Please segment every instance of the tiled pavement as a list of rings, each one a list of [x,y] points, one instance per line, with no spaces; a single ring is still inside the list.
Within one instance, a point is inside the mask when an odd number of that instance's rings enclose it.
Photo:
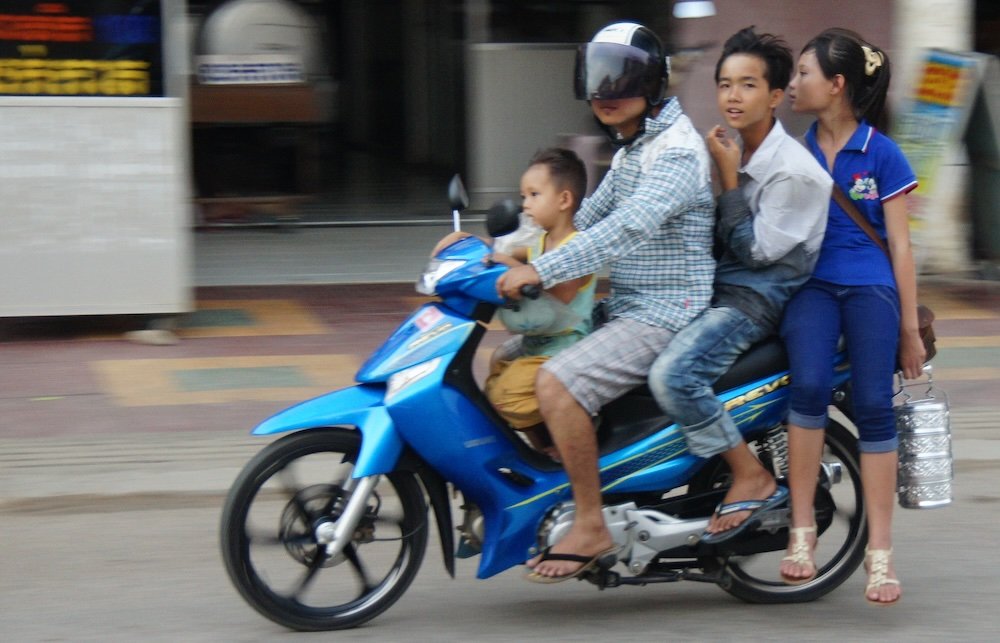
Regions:
[[[0,437],[83,436],[98,434],[173,431],[248,430],[256,421],[294,401],[350,384],[360,363],[422,299],[409,284],[364,285],[199,288],[197,312],[179,319],[177,345],[149,346],[123,340],[129,320],[16,320],[0,321],[1,347],[4,367],[0,371]]]
[[[154,346],[131,343],[122,338],[130,319],[0,320],[0,500],[77,492],[98,493],[110,485],[126,486],[132,493],[204,486],[207,478],[222,489],[244,459],[263,444],[247,437],[248,430],[263,418],[299,400],[351,384],[355,370],[409,312],[424,300],[409,283],[352,285],[205,287],[197,290],[197,312],[180,319],[176,345]],[[1000,288],[995,284],[968,284],[940,281],[923,284],[920,298],[936,310],[939,354],[935,361],[935,382],[949,394],[958,457],[1000,459]],[[478,363],[481,376],[488,352],[507,335],[498,329],[487,334]]]
[[[145,346],[123,341],[120,327],[68,320],[43,322],[24,320],[0,325],[4,368],[0,370],[0,438],[187,429],[191,430],[233,428],[229,417],[252,421],[286,404],[350,384],[358,366],[407,314],[425,300],[408,284],[368,284],[362,287],[349,285],[199,288],[196,311],[178,320],[179,343],[171,346]],[[939,354],[934,363],[937,382],[950,391],[957,407],[995,405],[1000,389],[1000,288],[923,287],[920,299],[936,309]],[[489,334],[484,349],[501,341],[505,334],[499,329]]]

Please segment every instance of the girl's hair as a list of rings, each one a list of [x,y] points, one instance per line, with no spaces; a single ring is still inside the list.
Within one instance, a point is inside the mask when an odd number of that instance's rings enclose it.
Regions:
[[[792,57],[792,53],[786,42],[778,37],[769,33],[757,34],[752,26],[741,30],[729,38],[725,43],[715,70],[715,81],[718,83],[722,65],[728,57],[738,54],[744,54],[759,57],[765,64],[765,79],[768,83],[770,89],[785,89],[789,83],[794,62]]]
[[[865,120],[880,130],[887,130],[888,120],[885,105],[891,74],[890,60],[885,52],[867,42],[858,34],[850,30],[841,28],[832,28],[824,31],[813,39],[803,48],[802,53],[812,50],[825,77],[831,79],[838,74],[844,77],[847,96],[856,118]]]
[[[529,167],[536,165],[543,165],[547,167],[553,184],[560,190],[569,190],[573,198],[573,208],[574,212],[578,209],[586,193],[587,183],[586,167],[574,151],[568,149],[554,147],[537,151],[529,163]]]

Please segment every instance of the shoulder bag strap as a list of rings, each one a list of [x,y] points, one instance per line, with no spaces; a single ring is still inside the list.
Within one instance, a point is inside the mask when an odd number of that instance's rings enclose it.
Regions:
[[[878,235],[874,228],[860,212],[843,191],[839,185],[834,184],[832,192],[832,196],[837,203],[848,215],[872,240],[891,260],[891,256],[885,243]]]
[[[838,184],[834,182],[832,190],[832,196],[837,203],[848,215],[871,239],[891,260],[891,256],[887,246],[864,216],[859,211],[843,191]],[[804,134],[796,139],[807,149],[811,151]]]
[[[832,196],[840,206],[850,217],[872,240],[886,255],[891,260],[891,255],[886,245],[868,221],[863,216],[838,185],[834,184],[832,192]],[[929,339],[925,339],[925,346],[927,350],[927,358],[928,362],[937,352],[933,347],[934,338],[931,325],[935,318],[934,314],[928,306],[917,305],[918,324],[923,338],[929,334]]]

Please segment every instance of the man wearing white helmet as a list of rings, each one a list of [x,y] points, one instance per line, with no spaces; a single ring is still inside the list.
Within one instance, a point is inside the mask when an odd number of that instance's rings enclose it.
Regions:
[[[588,101],[597,120],[619,147],[608,173],[590,198],[584,200],[573,221],[579,233],[568,243],[504,274],[497,287],[504,296],[517,299],[524,284],[541,284],[544,288],[609,267],[611,294],[606,303],[607,321],[590,335],[557,355],[540,370],[536,384],[541,411],[571,482],[576,509],[574,525],[561,541],[529,562],[529,580],[550,584],[582,575],[615,546],[603,519],[597,442],[592,420],[603,405],[645,382],[650,366],[676,333],[703,310],[710,302],[715,264],[711,254],[714,213],[709,157],[703,140],[674,99],[665,97],[669,74],[668,61],[659,38],[649,28],[633,23],[615,23],[600,30],[577,54],[575,85],[576,98]]]

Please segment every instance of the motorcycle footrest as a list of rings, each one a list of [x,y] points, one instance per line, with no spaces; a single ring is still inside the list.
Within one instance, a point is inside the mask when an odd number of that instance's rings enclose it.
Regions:
[[[618,577],[616,585],[609,585],[607,586],[632,585],[644,585],[648,584],[677,582],[685,580],[685,576],[680,572],[653,572],[638,576]]]
[[[782,507],[762,513],[756,517],[756,524],[750,528],[753,530],[764,530],[772,532],[785,527],[789,527],[789,509],[786,507]]]

